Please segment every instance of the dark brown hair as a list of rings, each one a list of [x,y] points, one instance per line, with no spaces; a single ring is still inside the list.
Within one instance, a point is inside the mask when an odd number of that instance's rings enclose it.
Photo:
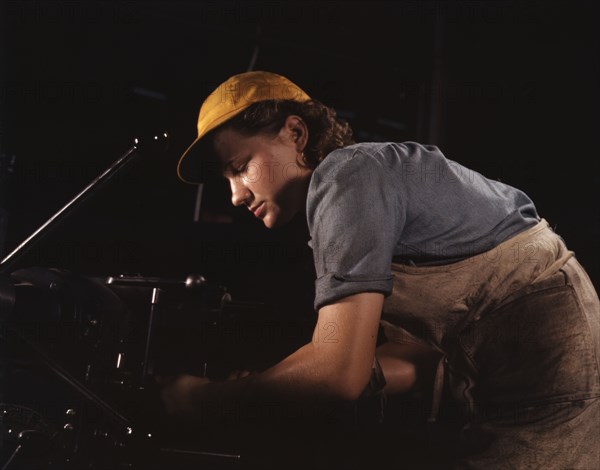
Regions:
[[[275,135],[280,131],[289,115],[296,115],[302,118],[306,124],[309,132],[307,145],[304,150],[305,161],[307,166],[313,169],[332,151],[355,143],[352,137],[352,130],[347,122],[337,117],[335,110],[315,100],[301,102],[290,100],[267,100],[253,104],[218,128],[218,129],[229,128],[247,136],[260,134]]]

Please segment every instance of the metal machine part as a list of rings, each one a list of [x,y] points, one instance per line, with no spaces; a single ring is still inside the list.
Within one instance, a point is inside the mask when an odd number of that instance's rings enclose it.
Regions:
[[[163,440],[161,405],[152,378],[158,353],[164,353],[159,362],[166,371],[172,362],[183,371],[195,366],[206,370],[208,350],[206,339],[214,332],[221,312],[230,299],[225,287],[212,285],[199,275],[190,276],[177,282],[171,279],[117,276],[118,281],[108,283],[106,277],[90,278],[63,270],[34,267],[13,272],[14,307],[3,313],[0,357],[2,364],[2,391],[0,397],[0,420],[3,443],[0,464],[8,470],[33,464],[36,468],[74,468],[78,466],[120,464],[138,466],[148,461],[165,459],[165,468],[177,468],[178,459],[188,462],[193,458],[199,467],[210,462],[210,468],[225,468],[240,460],[240,455],[217,447],[195,446],[181,449],[174,443]],[[189,331],[210,328],[200,336],[178,337],[180,349],[169,347],[169,339],[182,331],[182,326]]]
[[[162,132],[143,139],[136,138],[133,146],[18,246],[0,262],[0,399],[2,443],[0,454],[2,470],[21,468],[85,468],[143,465],[157,456],[156,428],[160,423],[160,405],[152,387],[153,360],[152,351],[159,317],[158,306],[163,307],[162,292],[180,287],[203,292],[201,305],[210,306],[213,298],[207,292],[218,292],[216,307],[207,309],[211,315],[222,308],[225,298],[220,287],[211,288],[202,276],[197,275],[178,280],[121,276],[99,280],[56,268],[34,267],[15,269],[27,253],[64,220],[88,201],[118,173],[143,154],[165,151],[169,134]],[[150,307],[141,313],[121,297],[117,287],[152,289],[146,303]],[[131,331],[146,331],[145,342],[129,342]],[[230,455],[222,458],[230,463]]]

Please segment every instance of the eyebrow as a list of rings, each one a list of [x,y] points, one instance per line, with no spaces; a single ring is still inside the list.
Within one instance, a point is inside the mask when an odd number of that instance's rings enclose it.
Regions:
[[[234,157],[224,164],[223,167],[224,170],[229,168],[233,165],[234,161],[239,160],[246,160],[250,158],[252,156],[248,155],[244,156],[246,157]]]

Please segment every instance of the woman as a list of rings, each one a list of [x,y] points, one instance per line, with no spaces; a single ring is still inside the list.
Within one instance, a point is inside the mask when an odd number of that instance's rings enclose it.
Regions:
[[[185,181],[193,181],[194,164],[208,169],[213,155],[216,167],[230,183],[233,205],[245,205],[270,229],[286,223],[299,212],[306,213],[317,276],[315,306],[318,316],[313,341],[264,372],[221,383],[184,375],[168,382],[161,392],[169,414],[192,416],[210,400],[242,400],[249,397],[314,398],[354,401],[367,392],[403,393],[420,384],[430,385],[429,420],[434,421],[446,413],[460,417],[461,450],[455,465],[476,468],[595,468],[600,458],[596,440],[600,432],[600,318],[598,297],[586,273],[562,241],[538,215],[534,204],[523,191],[486,178],[444,157],[437,147],[412,143],[353,143],[349,126],[336,118],[334,111],[317,102],[286,78],[267,72],[249,72],[229,78],[206,99],[199,112],[198,137],[179,161],[178,174]],[[378,326],[382,326],[389,341],[376,349]]]

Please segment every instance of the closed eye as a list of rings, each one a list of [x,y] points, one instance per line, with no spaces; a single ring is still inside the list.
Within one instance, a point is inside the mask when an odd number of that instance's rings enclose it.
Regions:
[[[247,156],[243,161],[242,165],[235,167],[233,165],[234,161],[232,159],[225,167],[229,167],[231,175],[234,176],[238,175],[245,172],[251,159],[251,156]]]
[[[232,175],[238,175],[244,172],[247,168],[247,162],[240,167],[238,168],[233,168],[232,166],[231,171]]]

